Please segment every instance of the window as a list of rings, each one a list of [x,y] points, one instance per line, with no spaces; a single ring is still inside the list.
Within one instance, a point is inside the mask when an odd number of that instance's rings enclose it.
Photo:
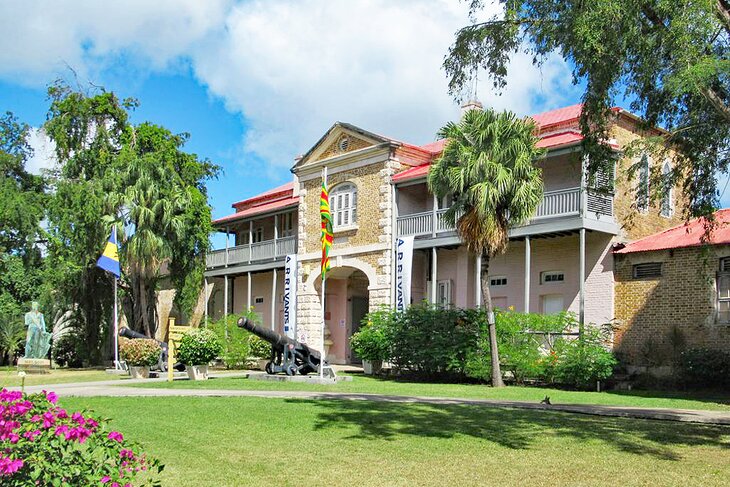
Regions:
[[[562,282],[564,281],[564,272],[560,271],[543,271],[540,276],[540,280],[541,284],[553,283]]]
[[[442,280],[438,281],[437,296],[437,304],[444,307],[450,307],[452,299],[451,300],[452,290],[452,284],[451,280]]]
[[[636,206],[638,211],[645,212],[649,209],[649,174],[650,162],[648,157],[645,153],[641,158],[638,175],[638,184],[636,196]]]
[[[661,277],[662,273],[662,262],[653,262],[647,263],[637,264],[633,266],[633,279],[643,279],[650,278]]]
[[[289,237],[294,235],[294,213],[286,213],[279,215],[279,229],[278,234],[280,238]]]
[[[507,284],[507,278],[504,276],[495,276],[490,278],[490,287],[501,286],[506,286]]]
[[[264,241],[263,240],[263,227],[259,227],[252,230],[252,243],[256,243]]]
[[[716,281],[717,293],[717,321],[723,323],[730,323],[730,258],[720,259],[720,271],[717,275]]]
[[[564,311],[564,302],[563,295],[559,294],[552,294],[548,295],[543,295],[540,297],[541,301],[541,312],[544,314],[551,314],[558,313]]]
[[[264,302],[264,297],[262,296],[258,296],[254,298],[254,304],[263,304]]]
[[[453,203],[453,196],[451,195],[447,195],[438,199],[438,209],[447,209],[451,207]]]
[[[357,205],[357,189],[355,185],[351,183],[344,183],[335,187],[330,194],[330,203],[333,222],[333,229],[344,228],[355,226],[357,219],[356,209]]]
[[[661,205],[661,216],[667,217],[671,217],[673,212],[673,190],[671,174],[672,171],[670,163],[666,161],[662,168],[662,181],[664,186],[663,189]]]

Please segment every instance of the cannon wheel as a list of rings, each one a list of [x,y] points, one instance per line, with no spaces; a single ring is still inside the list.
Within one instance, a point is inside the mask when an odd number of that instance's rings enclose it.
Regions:
[[[270,360],[269,362],[267,362],[265,366],[265,370],[267,374],[274,375],[273,364]]]
[[[291,376],[292,376],[296,375],[297,371],[297,369],[296,365],[291,365],[287,367],[285,371],[286,375]]]

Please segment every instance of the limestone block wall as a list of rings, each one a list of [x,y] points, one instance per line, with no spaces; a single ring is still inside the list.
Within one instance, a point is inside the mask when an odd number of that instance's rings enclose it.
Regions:
[[[730,346],[730,325],[717,322],[715,309],[716,297],[715,277],[719,267],[719,258],[730,256],[730,246],[717,246],[706,250],[700,247],[614,255],[617,330],[615,336],[615,349],[627,364],[644,366],[670,365],[678,352],[685,348],[704,347],[728,350]],[[633,265],[647,262],[662,262],[662,277],[647,279],[633,279]]]

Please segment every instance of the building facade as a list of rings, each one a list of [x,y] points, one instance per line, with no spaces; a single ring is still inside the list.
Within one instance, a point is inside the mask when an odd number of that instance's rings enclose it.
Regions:
[[[328,359],[334,363],[359,362],[349,348],[349,339],[367,312],[394,303],[394,248],[399,237],[413,237],[411,302],[426,301],[469,308],[480,305],[479,258],[468,253],[455,232],[440,218],[450,202],[436,199],[427,189],[426,178],[431,163],[440,156],[445,141],[418,146],[378,135],[346,123],[336,123],[293,165],[293,182],[232,205],[236,212],[213,222],[219,230],[235,236],[235,245],[209,253],[205,278],[212,289],[207,311],[212,318],[253,308],[266,326],[282,332],[284,319],[285,257],[297,255],[296,321],[298,337],[314,348],[322,349],[321,322],[326,324],[325,343]],[[586,182],[579,126],[580,106],[576,105],[533,116],[540,130],[540,146],[548,151],[538,163],[544,175],[544,197],[532,221],[511,230],[508,250],[490,263],[490,289],[496,306],[545,314],[565,310],[574,312],[586,323],[608,323],[615,318],[613,244],[633,240],[678,224],[683,202],[677,190],[655,208],[648,200],[649,173],[661,165],[645,157],[646,170],[630,181],[627,168],[638,161],[622,156],[621,148],[641,135],[635,116],[616,108],[610,144],[616,155],[616,169],[603,177],[614,191],[597,191]],[[335,237],[330,255],[333,271],[327,276],[324,317],[321,305],[319,198],[323,168],[327,168]]]

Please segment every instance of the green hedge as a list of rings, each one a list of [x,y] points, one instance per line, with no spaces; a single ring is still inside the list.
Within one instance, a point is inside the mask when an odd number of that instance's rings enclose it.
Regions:
[[[356,353],[368,360],[388,360],[397,371],[433,379],[473,379],[488,381],[491,375],[491,367],[486,310],[480,309],[447,309],[424,303],[412,306],[400,313],[387,308],[368,314],[360,331],[352,336],[351,344]],[[612,353],[604,348],[605,339],[595,326],[588,326],[581,339],[563,334],[577,330],[577,323],[573,314],[567,313],[548,315],[515,312],[510,310],[496,310],[496,323],[501,365],[507,379],[519,383],[531,380],[581,387],[594,387],[597,380],[604,380],[610,376],[616,363]]]

